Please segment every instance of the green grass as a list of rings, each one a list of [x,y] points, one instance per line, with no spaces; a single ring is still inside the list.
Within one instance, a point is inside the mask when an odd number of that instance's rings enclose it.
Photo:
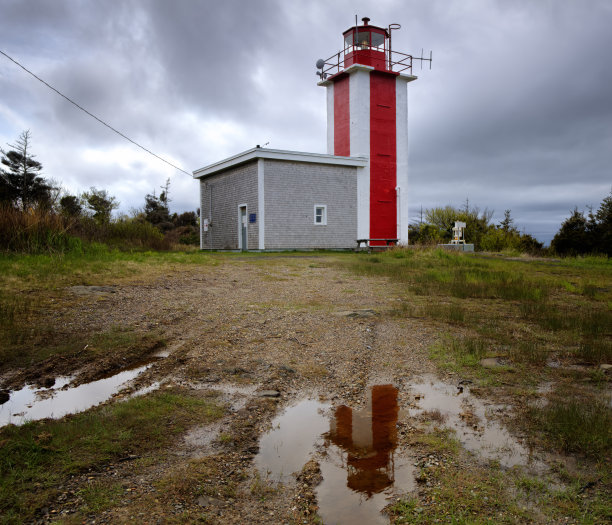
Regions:
[[[87,514],[97,514],[116,505],[120,497],[124,494],[124,490],[120,483],[111,483],[93,482],[76,492],[84,500],[84,504],[83,512]]]
[[[419,485],[418,492],[414,492],[403,497],[389,508],[393,524],[429,524],[434,523],[467,524],[503,524],[530,523],[536,517],[536,523],[577,523],[590,524],[609,523],[612,518],[612,494],[610,490],[610,471],[604,458],[585,476],[565,471],[555,473],[563,479],[564,484],[560,486],[558,477],[552,473],[533,476],[519,468],[503,469],[495,462],[485,465],[472,464],[467,469],[453,432],[442,432],[437,429],[430,433],[419,431],[409,438],[410,447],[417,447],[421,454],[434,454],[441,458],[440,465],[428,466],[416,474]]]
[[[73,285],[97,285],[135,277],[144,271],[146,274],[157,273],[184,265],[215,265],[214,257],[199,251],[173,251],[169,252],[141,251],[127,252],[113,249],[101,244],[92,244],[84,253],[72,252],[61,254],[49,254],[27,255],[0,253],[0,284],[4,290],[23,292],[25,290],[54,290]]]
[[[585,399],[566,392],[560,397],[554,397],[546,407],[532,409],[532,416],[547,439],[554,447],[568,453],[581,453],[593,456],[609,454],[612,449],[612,413],[608,404],[599,399]]]
[[[70,476],[126,456],[135,451],[140,455],[151,453],[172,443],[176,436],[195,423],[201,424],[221,417],[223,410],[213,399],[197,397],[193,394],[176,390],[160,392],[101,407],[57,421],[49,420],[28,423],[20,427],[10,425],[0,430],[0,523],[15,523],[33,520],[37,510],[49,504],[58,493],[58,486],[68,480]],[[85,489],[84,495],[87,506],[93,509],[111,505],[116,492],[114,487],[96,486]]]
[[[517,393],[545,381],[570,380],[587,387],[583,397],[589,402],[596,401],[586,413],[571,406],[557,409],[549,414],[551,428],[555,427],[566,451],[571,439],[563,437],[565,429],[570,433],[584,427],[597,432],[597,421],[609,421],[610,409],[603,386],[610,378],[594,367],[602,363],[612,363],[612,260],[604,257],[588,257],[560,259],[533,259],[450,252],[442,250],[397,249],[372,255],[360,255],[340,262],[359,275],[388,277],[402,297],[402,305],[392,312],[394,316],[418,318],[420,322],[433,324],[444,336],[430,348],[430,356],[440,368],[474,380],[480,387],[502,387],[504,394],[521,406],[522,401]],[[609,451],[609,441],[600,437],[589,441],[586,436],[576,436],[575,449],[584,453]],[[485,369],[480,363],[484,357],[498,357],[508,365]],[[534,419],[526,429],[535,435],[539,432]],[[558,368],[547,367],[549,360],[561,363]],[[575,421],[574,429],[567,423],[560,424],[564,418]]]
[[[178,272],[181,268],[210,267],[217,264],[216,257],[196,251],[170,252],[129,252],[113,250],[104,245],[91,244],[85,252],[70,252],[62,254],[51,254],[25,255],[0,253],[0,339],[3,343],[0,347],[0,371],[10,367],[21,367],[36,363],[53,355],[70,356],[83,349],[83,333],[68,333],[48,315],[71,308],[80,301],[87,300],[73,295],[67,288],[76,285],[119,285],[136,281],[152,281],[158,277]],[[94,342],[101,350],[134,346],[137,338],[144,345],[148,344],[152,334],[139,334],[112,327],[107,332],[94,336]],[[87,354],[93,356],[91,343]]]

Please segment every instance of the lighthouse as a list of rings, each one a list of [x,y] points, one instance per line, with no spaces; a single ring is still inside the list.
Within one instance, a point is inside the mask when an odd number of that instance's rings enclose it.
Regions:
[[[399,27],[396,23],[384,28],[369,24],[370,18],[362,18],[363,25],[356,25],[343,32],[343,49],[331,57],[317,62],[321,81],[317,84],[327,89],[327,154],[340,156],[369,158],[368,166],[359,173],[357,181],[357,238],[368,239],[371,246],[382,245],[392,239],[397,239],[402,244],[408,244],[408,173],[407,84],[417,79],[412,73],[412,56],[391,49],[391,32]]]
[[[392,32],[400,27],[393,23],[386,28],[370,25],[368,18],[362,18],[363,25],[356,25],[343,32],[343,49],[331,57],[317,61],[319,84],[327,89],[327,154],[265,148],[257,145],[236,155],[208,164],[192,173],[199,182],[201,219],[200,224],[200,248],[213,250],[235,250],[358,249],[364,245],[374,247],[408,243],[408,173],[407,84],[418,77],[412,75],[412,60],[431,62],[431,58],[416,58],[392,49]]]

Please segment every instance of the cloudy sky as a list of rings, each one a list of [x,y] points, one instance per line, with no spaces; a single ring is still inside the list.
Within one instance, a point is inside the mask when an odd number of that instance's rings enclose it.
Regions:
[[[518,226],[547,243],[574,207],[597,206],[612,189],[612,2],[608,0],[379,0],[375,2],[329,0],[150,0],[0,0],[0,49],[97,116],[142,145],[189,172],[259,144],[275,149],[326,152],[325,89],[317,87],[314,62],[338,52],[342,45],[342,32],[354,23],[355,15],[370,17],[373,25],[401,24],[402,29],[394,33],[394,49],[416,55],[433,50],[433,69],[414,70],[419,79],[409,85],[411,219],[418,220],[420,207],[469,204],[494,210],[497,222],[509,208]],[[31,130],[33,151],[44,167],[44,175],[61,183],[68,192],[77,193],[94,186],[108,190],[120,200],[122,213],[144,206],[144,195],[158,189],[169,176],[172,212],[197,209],[197,184],[191,177],[164,164],[107,129],[0,55],[0,144],[6,149],[25,128]]]

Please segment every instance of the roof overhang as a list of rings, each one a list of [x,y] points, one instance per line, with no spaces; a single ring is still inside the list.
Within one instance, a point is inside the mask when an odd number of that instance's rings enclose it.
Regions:
[[[330,165],[337,165],[357,167],[363,167],[367,166],[369,159],[366,157],[349,157],[333,155],[270,149],[256,147],[228,158],[194,171],[193,178],[203,178],[242,164],[261,158],[266,159]]]

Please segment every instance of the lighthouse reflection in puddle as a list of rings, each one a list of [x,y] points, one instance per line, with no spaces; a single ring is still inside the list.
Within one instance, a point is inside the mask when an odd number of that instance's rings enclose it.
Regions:
[[[370,390],[365,410],[356,410],[344,405],[336,408],[330,423],[330,431],[324,435],[324,455],[321,466],[323,480],[317,491],[320,515],[325,523],[387,523],[388,519],[379,512],[387,503],[394,490],[405,492],[414,487],[413,465],[406,459],[394,457],[397,444],[398,389],[391,385],[374,385]]]

